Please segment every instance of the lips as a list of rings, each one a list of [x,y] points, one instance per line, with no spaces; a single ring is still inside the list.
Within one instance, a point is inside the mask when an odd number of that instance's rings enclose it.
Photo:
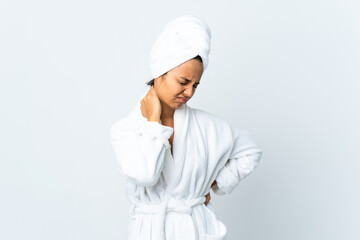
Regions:
[[[189,100],[188,99],[180,97],[178,98],[180,102],[185,103]]]

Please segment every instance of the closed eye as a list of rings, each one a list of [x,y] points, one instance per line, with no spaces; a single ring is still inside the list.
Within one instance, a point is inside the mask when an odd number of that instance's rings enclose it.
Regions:
[[[181,85],[186,85],[188,83],[184,83],[180,82]],[[196,88],[198,87],[194,85],[193,87]]]

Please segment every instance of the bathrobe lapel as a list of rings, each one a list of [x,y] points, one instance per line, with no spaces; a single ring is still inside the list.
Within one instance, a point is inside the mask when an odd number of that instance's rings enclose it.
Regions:
[[[170,153],[167,155],[171,156],[174,166],[172,173],[171,179],[167,186],[167,192],[171,192],[171,190],[175,188],[179,182],[181,178],[184,166],[185,158],[187,149],[186,145],[188,139],[189,129],[190,109],[185,102],[179,108],[175,109],[174,116],[174,135],[172,147],[173,153],[172,155],[170,149],[168,150]],[[142,94],[142,95],[138,101],[136,107],[132,110],[132,115],[135,120],[142,122],[147,120],[142,114],[140,106],[140,102],[143,97],[147,94],[147,91]]]
[[[174,135],[172,149],[173,147],[173,157],[175,170],[173,172],[173,176],[171,176],[171,181],[168,183],[167,190],[170,191],[178,184],[181,178],[184,165],[187,148],[186,147],[186,140],[188,136],[189,124],[189,109],[186,103],[175,110],[174,115]]]

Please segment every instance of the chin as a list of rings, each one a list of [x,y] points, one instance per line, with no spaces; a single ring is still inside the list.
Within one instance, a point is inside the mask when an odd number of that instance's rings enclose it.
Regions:
[[[175,110],[176,109],[180,108],[183,104],[181,103],[175,103],[171,108]]]

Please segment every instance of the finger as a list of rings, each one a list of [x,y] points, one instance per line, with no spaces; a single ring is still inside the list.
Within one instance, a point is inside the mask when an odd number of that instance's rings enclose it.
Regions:
[[[215,179],[211,185],[212,188],[216,183],[216,180]]]
[[[206,202],[209,202],[210,198],[210,194],[208,193],[206,196]]]

